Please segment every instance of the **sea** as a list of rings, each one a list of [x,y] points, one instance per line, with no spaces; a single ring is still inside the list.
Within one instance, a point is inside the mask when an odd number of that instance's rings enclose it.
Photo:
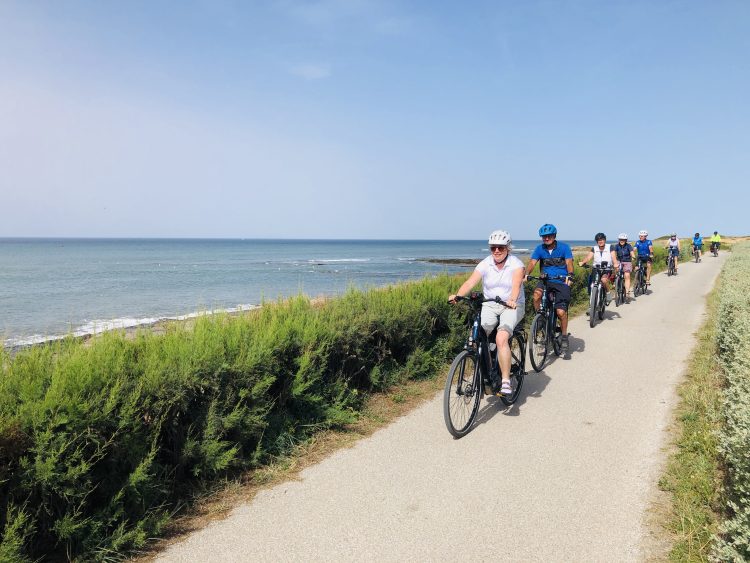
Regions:
[[[61,338],[67,335],[84,336],[112,329],[136,327],[171,319],[179,320],[219,311],[232,312],[251,309],[264,302],[302,293],[311,297],[333,296],[353,287],[363,289],[382,286],[444,273],[470,272],[470,266],[431,262],[427,259],[477,259],[489,255],[486,240],[283,240],[257,239],[72,239],[0,238],[0,343],[11,349]],[[523,258],[538,244],[537,240],[514,241],[514,252]],[[573,245],[587,244],[581,241],[566,241]]]

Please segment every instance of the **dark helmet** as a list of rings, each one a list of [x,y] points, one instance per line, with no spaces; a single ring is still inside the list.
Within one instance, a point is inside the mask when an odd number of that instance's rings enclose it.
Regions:
[[[700,236],[698,232],[696,232],[694,236],[696,238]]]
[[[718,231],[714,231],[713,235],[714,233],[714,235],[718,234]]]
[[[604,240],[606,241],[606,236],[604,233],[600,232],[599,232],[594,236],[595,241]]]
[[[557,234],[557,230],[555,226],[551,224],[545,224],[539,228],[539,236],[551,235],[555,235]]]

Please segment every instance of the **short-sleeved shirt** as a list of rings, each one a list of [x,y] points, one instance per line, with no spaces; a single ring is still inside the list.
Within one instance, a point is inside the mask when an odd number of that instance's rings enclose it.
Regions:
[[[621,246],[618,242],[615,246],[615,250],[619,261],[624,262],[632,262],[632,257],[633,248],[628,242]]]
[[[513,272],[518,269],[524,269],[524,264],[520,259],[513,255],[509,255],[502,266],[498,267],[495,263],[493,256],[489,256],[483,260],[476,266],[475,270],[482,274],[483,292],[485,298],[491,299],[497,296],[504,301],[508,301],[512,293],[512,284]],[[517,299],[517,303],[522,303],[526,300],[522,286]]]
[[[634,246],[637,253],[639,257],[649,257],[651,253],[652,241],[648,239],[641,241],[640,239],[635,242]]]
[[[703,245],[703,241],[702,237],[694,237],[692,242],[693,244],[694,245],[699,246]]]
[[[554,247],[551,251],[541,244],[536,247],[531,256],[531,260],[539,260],[541,272],[546,274],[551,277],[560,276],[565,276],[568,274],[566,262],[567,258],[572,260],[573,256],[570,246],[562,242],[556,241]],[[550,280],[554,283],[565,283],[562,279]]]
[[[717,235],[712,235],[710,240],[712,241],[710,242],[721,242],[721,238],[720,235],[716,234]]]

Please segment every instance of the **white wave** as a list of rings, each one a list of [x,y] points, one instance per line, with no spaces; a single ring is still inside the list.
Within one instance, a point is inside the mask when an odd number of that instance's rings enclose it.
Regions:
[[[235,313],[259,308],[261,305],[242,304],[235,307],[194,312],[182,315],[172,316],[137,318],[127,317],[105,320],[92,320],[78,327],[67,334],[53,335],[33,335],[6,339],[3,343],[4,347],[11,349],[56,341],[71,336],[78,338],[100,334],[108,331],[150,326],[163,321],[182,321],[194,318],[221,313]]]
[[[371,260],[368,258],[348,258],[344,259],[322,259],[318,260],[316,259],[312,259],[308,260],[308,263],[331,263],[354,262],[368,262]]]

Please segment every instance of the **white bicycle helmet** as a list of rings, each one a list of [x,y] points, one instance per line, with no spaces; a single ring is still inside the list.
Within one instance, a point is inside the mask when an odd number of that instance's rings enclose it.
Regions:
[[[512,241],[510,234],[506,231],[502,230],[496,230],[491,233],[488,240],[488,245],[509,245]]]
[[[618,236],[618,240],[628,240],[628,235],[625,233],[620,233]]]
[[[639,236],[648,236],[648,232],[646,230],[642,230],[638,232]]]

